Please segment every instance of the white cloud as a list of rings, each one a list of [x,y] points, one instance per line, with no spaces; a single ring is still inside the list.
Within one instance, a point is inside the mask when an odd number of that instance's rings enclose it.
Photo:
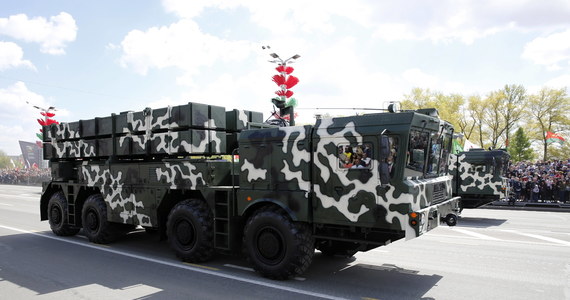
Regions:
[[[65,48],[69,42],[73,42],[76,38],[77,28],[74,18],[68,13],[62,12],[56,16],[51,16],[48,20],[43,17],[37,17],[29,19],[27,15],[23,14],[13,15],[7,18],[0,18],[0,34],[4,35],[27,42],[39,43],[41,52],[56,55],[65,54]]]
[[[277,8],[273,1],[255,0],[244,1],[216,0],[187,1],[183,0],[162,0],[165,11],[174,13],[182,18],[194,18],[201,15],[207,9],[231,10],[242,6],[250,12],[249,20],[259,26],[270,30],[272,35],[293,35],[303,33],[317,33],[332,34],[344,25],[342,19],[372,30],[372,36],[390,41],[397,40],[430,40],[436,42],[444,42],[459,41],[466,44],[471,44],[476,40],[504,31],[517,30],[525,31],[562,28],[570,25],[570,6],[566,0],[553,0],[548,2],[528,1],[464,0],[423,1],[393,2],[368,0],[352,1],[348,4],[341,0],[328,0],[325,5],[317,1],[291,0]],[[547,19],[536,17],[539,12],[549,16]]]
[[[387,3],[377,1],[373,3],[369,1],[369,8],[375,17],[373,20],[374,36],[391,41],[396,40],[430,40],[434,42],[444,42],[459,41],[465,44],[472,44],[476,40],[502,32],[515,30],[524,31],[562,28],[570,26],[570,6],[565,0],[544,2],[534,1],[515,1],[517,2],[486,0],[466,0],[462,1],[444,0],[442,1],[415,1]],[[544,11],[548,18],[537,18],[538,12]]]
[[[199,68],[211,65],[216,62],[240,61],[247,57],[252,47],[250,43],[242,41],[227,41],[214,36],[202,33],[195,22],[187,18],[169,26],[153,27],[145,31],[135,30],[128,33],[121,43],[123,54],[121,58],[122,67],[131,67],[137,72],[144,75],[151,69],[162,69],[170,67],[174,67],[184,70],[187,74],[186,79],[201,72]],[[186,84],[192,84],[191,80]]]
[[[434,87],[438,85],[439,79],[432,75],[427,74],[417,68],[413,68],[415,69],[410,69],[405,71],[402,75],[403,79],[404,79],[408,82],[414,86],[421,87]]]
[[[301,107],[382,107],[385,101],[399,100],[414,87],[427,88],[445,93],[477,93],[476,86],[456,82],[438,75],[439,69],[434,67],[395,69],[386,74],[374,57],[366,56],[370,49],[369,37],[390,40],[427,40],[437,43],[459,42],[473,45],[479,39],[506,31],[532,31],[546,28],[551,30],[567,23],[563,18],[538,24],[532,22],[531,11],[537,9],[533,2],[501,3],[492,0],[434,1],[415,1],[412,8],[409,2],[354,1],[347,5],[346,1],[334,0],[320,6],[312,2],[293,0],[278,9],[273,2],[252,0],[246,1],[214,0],[204,1],[163,0],[164,9],[179,16],[181,20],[167,26],[131,31],[123,40],[119,48],[123,51],[121,64],[143,75],[154,69],[176,69],[184,72],[177,79],[178,84],[192,87],[183,94],[183,101],[206,102],[231,108],[243,108],[266,112],[272,107],[268,102],[276,88],[269,79],[272,74],[267,63],[267,53],[260,53],[259,45],[272,45],[271,50],[284,57],[298,52],[302,57],[295,72],[302,82],[293,89]],[[196,22],[211,14],[218,18],[248,20],[248,40],[234,41],[208,34]],[[568,11],[563,2],[548,3],[549,8],[559,8],[553,14],[558,15]],[[179,101],[166,98],[151,104],[157,106],[174,105]],[[303,117],[312,116],[313,112],[298,111]],[[229,25],[222,32],[241,29]],[[285,53],[278,49],[294,49],[295,53]],[[272,40],[260,41],[267,33]],[[208,82],[199,78],[207,72]],[[238,8],[241,15],[237,18],[235,13]],[[217,68],[226,62],[228,67]]]
[[[563,32],[554,33],[547,36],[537,38],[525,45],[524,50],[521,57],[532,61],[537,64],[546,66],[551,70],[558,70],[562,68],[559,64],[563,63],[567,66],[570,62],[570,29]]]
[[[569,74],[565,74],[552,79],[546,82],[544,86],[554,88],[556,89],[561,88],[570,88],[570,76]]]
[[[50,106],[42,96],[30,91],[23,82],[18,82],[4,89],[0,89],[0,106],[3,110],[0,110],[0,129],[2,133],[0,136],[0,149],[6,152],[10,155],[18,155],[20,151],[18,140],[33,142],[37,140],[35,134],[39,132],[40,126],[35,119],[42,118],[38,110],[31,106],[34,105],[41,107],[48,107]],[[26,101],[31,103],[27,105]]]
[[[22,66],[35,70],[35,66],[28,60],[23,60],[23,51],[17,44],[10,42],[4,42],[0,41],[0,72],[7,69],[14,68]]]
[[[468,89],[464,84],[458,82],[450,81],[445,80],[435,75],[429,74],[417,68],[412,68],[414,69],[409,69],[403,72],[401,77],[406,83],[409,88],[403,92],[407,93],[414,87],[424,88],[428,88],[435,91],[441,91],[445,93],[456,93],[465,94]]]
[[[348,6],[346,1],[340,0],[329,0],[324,4],[318,1],[290,0],[280,5],[272,1],[258,0],[243,1],[223,0],[206,0],[196,1],[174,0],[163,0],[162,2],[167,12],[175,13],[182,18],[193,18],[198,16],[207,8],[214,8],[224,10],[229,10],[241,7],[248,9],[251,15],[250,20],[259,26],[270,30],[273,35],[290,35],[299,32],[314,32],[331,33],[337,29],[332,21],[332,17],[342,17],[364,25],[373,14],[362,1],[352,1]]]

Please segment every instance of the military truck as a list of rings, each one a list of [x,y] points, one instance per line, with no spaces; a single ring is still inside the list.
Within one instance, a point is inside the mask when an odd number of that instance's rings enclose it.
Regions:
[[[505,150],[499,149],[495,150],[471,149],[470,150],[451,155],[450,164],[450,171],[453,176],[453,195],[461,197],[461,208],[476,208],[494,201],[501,199],[507,199],[509,196],[509,190],[507,173],[509,164],[510,156]]]
[[[243,253],[255,270],[264,276],[275,279],[285,279],[304,273],[311,263],[316,248],[326,255],[350,256],[359,251],[366,251],[403,238],[413,239],[437,227],[442,220],[454,226],[459,210],[458,197],[452,197],[451,177],[447,169],[453,129],[450,124],[439,119],[435,110],[374,114],[318,120],[315,125],[277,127],[264,124],[261,113],[188,102],[184,105],[116,114],[110,116],[44,127],[44,155],[50,162],[52,181],[44,183],[41,199],[41,220],[48,220],[53,233],[62,236],[76,235],[80,230],[93,243],[110,243],[132,230],[158,231],[181,260],[194,263],[209,260],[216,253]]]

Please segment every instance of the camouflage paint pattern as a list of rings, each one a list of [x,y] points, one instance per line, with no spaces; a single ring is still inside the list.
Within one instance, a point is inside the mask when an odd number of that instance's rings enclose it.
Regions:
[[[381,182],[380,167],[387,159],[380,155],[381,133],[386,132],[398,138],[398,159],[395,169],[404,169],[409,132],[412,127],[433,134],[452,130],[448,124],[436,118],[412,112],[393,114],[380,114],[319,120],[315,126],[284,127],[248,130],[248,123],[262,118],[259,113],[233,110],[227,112],[222,108],[200,104],[190,103],[186,105],[153,110],[149,109],[61,125],[45,142],[52,161],[52,168],[60,185],[73,184],[82,185],[100,191],[107,206],[109,221],[152,227],[159,226],[157,211],[167,191],[199,191],[212,207],[214,190],[232,186],[232,169],[239,171],[239,181],[235,182],[237,216],[245,215],[259,203],[272,202],[282,207],[294,220],[320,224],[379,229],[401,233],[408,239],[416,237],[438,226],[441,217],[458,211],[458,199],[452,197],[451,176],[442,174],[428,178],[423,176],[405,177],[400,171],[386,183]],[[369,167],[364,169],[339,169],[338,147],[344,145],[359,145],[370,144],[373,153]],[[229,161],[198,160],[178,157],[182,155],[196,155],[229,154],[238,144],[240,159],[235,169]],[[226,143],[229,136],[239,139],[239,143]]]
[[[479,206],[508,196],[507,183],[505,172],[510,156],[504,150],[492,150],[490,151],[481,149],[463,152],[451,155],[449,168],[454,180],[453,185],[454,193],[462,197],[462,201],[465,207],[471,208]],[[468,204],[469,201],[474,201],[477,203]],[[481,202],[482,198],[488,199]]]
[[[392,124],[384,124],[380,116],[370,117],[362,122],[362,117],[327,119],[320,120],[315,126],[293,127],[285,127],[243,132],[240,138],[240,190],[237,200],[252,197],[251,202],[238,201],[238,211],[243,211],[261,201],[273,201],[288,209],[300,220],[326,224],[353,225],[406,231],[406,238],[413,238],[438,225],[428,223],[429,216],[440,210],[446,212],[443,216],[455,212],[458,206],[457,198],[452,199],[451,176],[447,175],[428,179],[417,179],[393,180],[389,185],[381,186],[378,169],[380,162],[378,155],[375,155],[370,169],[342,170],[338,168],[337,146],[370,143],[377,149],[379,133],[385,128],[395,128],[404,124],[410,126],[412,115],[408,114],[408,118],[402,121],[392,120]],[[420,228],[410,226],[409,213],[416,212],[422,215]],[[279,200],[274,190],[286,192],[295,191],[299,192],[285,200]],[[434,187],[441,189],[444,198],[432,203]],[[312,216],[299,214],[303,207],[311,208],[313,202],[315,203]]]

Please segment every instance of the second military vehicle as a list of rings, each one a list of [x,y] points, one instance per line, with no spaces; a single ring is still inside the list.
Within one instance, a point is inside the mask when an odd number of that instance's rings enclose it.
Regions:
[[[475,208],[500,199],[507,199],[509,196],[509,191],[507,173],[509,164],[510,156],[506,151],[500,149],[496,150],[470,149],[470,150],[451,155],[450,164],[450,171],[453,176],[453,194],[461,197],[461,208]]]

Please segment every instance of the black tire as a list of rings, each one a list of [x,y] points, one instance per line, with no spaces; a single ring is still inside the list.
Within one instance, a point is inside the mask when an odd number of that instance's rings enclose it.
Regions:
[[[456,226],[457,224],[457,215],[453,214],[448,214],[444,219],[445,223],[449,226]]]
[[[58,192],[52,195],[48,203],[48,218],[51,230],[55,234],[59,236],[72,236],[78,233],[81,228],[73,226],[68,223],[68,204],[63,192]]]
[[[323,255],[328,256],[337,256],[347,258],[354,256],[358,252],[357,248],[360,246],[356,243],[339,241],[323,241],[319,243],[318,242],[316,247]]]
[[[107,244],[116,240],[120,234],[120,233],[114,225],[107,220],[107,208],[105,202],[100,194],[93,194],[88,197],[83,204],[82,215],[83,232],[90,242],[101,244]]]
[[[167,221],[167,233],[169,244],[179,258],[186,262],[203,262],[208,260],[212,257],[214,252],[213,237],[213,216],[211,211],[207,204],[203,201],[195,199],[185,200],[177,204],[170,212]]]
[[[310,226],[304,223],[291,221],[288,215],[281,208],[270,206],[258,210],[248,221],[244,230],[243,249],[245,255],[249,262],[257,272],[266,277],[273,279],[284,280],[304,273],[308,268],[312,262],[314,251],[314,239],[311,232]]]

